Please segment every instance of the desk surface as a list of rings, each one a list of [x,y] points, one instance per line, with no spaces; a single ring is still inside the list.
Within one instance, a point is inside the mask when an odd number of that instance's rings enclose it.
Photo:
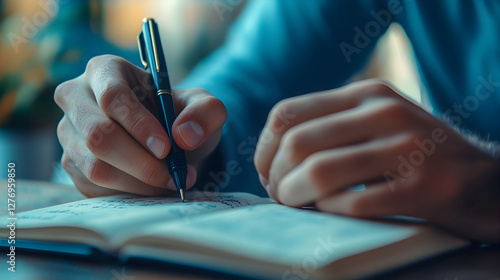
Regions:
[[[188,268],[183,268],[161,264],[147,264],[131,263],[127,264],[115,261],[108,261],[86,260],[57,256],[51,256],[35,253],[17,252],[15,273],[9,272],[5,260],[5,253],[2,249],[0,279],[13,279],[17,280],[32,279],[44,280],[71,279],[77,280],[81,279],[132,280],[181,279],[235,279],[235,277],[220,275]],[[472,247],[412,265],[371,279],[433,279],[446,280],[481,279],[495,279],[500,280],[500,248],[480,247]],[[18,205],[22,207],[16,212],[77,200],[83,198],[71,187],[48,184],[42,185],[36,182],[22,181],[18,185],[17,191]],[[0,193],[0,199],[6,201],[6,195]],[[0,179],[0,184],[6,183]]]
[[[121,280],[146,280],[169,279],[235,279],[235,276],[226,276],[198,270],[158,264],[151,265],[135,263],[126,264],[118,262],[107,262],[58,257],[50,257],[40,254],[19,253],[16,262],[16,273],[8,272],[4,264],[0,275],[0,279],[11,279],[22,280],[26,279],[53,280],[63,279],[82,280],[92,279]],[[373,277],[368,279],[385,279],[389,280],[414,279],[458,280],[471,279],[500,279],[500,248],[468,248],[404,268],[386,274]]]

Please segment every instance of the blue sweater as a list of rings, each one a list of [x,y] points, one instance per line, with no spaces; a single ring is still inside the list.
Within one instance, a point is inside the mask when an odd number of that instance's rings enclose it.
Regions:
[[[383,34],[391,22],[398,22],[405,30],[414,48],[425,91],[424,99],[428,101],[436,115],[447,115],[454,124],[474,132],[487,140],[500,140],[499,110],[500,104],[500,1],[414,0],[359,1],[349,0],[255,0],[248,4],[228,36],[226,43],[199,65],[183,83],[180,88],[197,87],[204,88],[223,101],[228,111],[228,120],[224,128],[221,143],[210,159],[208,175],[199,181],[198,189],[226,191],[245,191],[265,196],[265,190],[260,186],[253,162],[253,155],[259,134],[273,105],[280,100],[297,95],[339,87],[365,66],[379,37]]]

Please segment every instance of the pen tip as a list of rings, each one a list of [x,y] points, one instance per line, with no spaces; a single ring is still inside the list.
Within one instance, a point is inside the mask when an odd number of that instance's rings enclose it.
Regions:
[[[180,196],[182,200],[182,202],[185,202],[184,191],[185,190],[181,189],[178,191],[180,192]]]
[[[178,171],[180,172],[174,172],[172,175],[176,186],[179,191],[181,198],[184,202],[185,199],[184,196],[184,192],[186,188],[186,177],[185,173]]]

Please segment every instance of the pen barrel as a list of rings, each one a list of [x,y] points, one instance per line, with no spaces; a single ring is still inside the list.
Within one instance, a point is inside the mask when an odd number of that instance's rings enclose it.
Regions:
[[[173,124],[176,118],[175,108],[172,96],[172,90],[159,33],[157,23],[152,19],[143,19],[142,30],[138,37],[138,43],[142,63],[146,68],[150,68],[152,78],[157,90],[158,117],[164,129],[167,133],[170,141],[170,151],[166,158],[169,171],[176,186],[180,193],[184,201],[183,192],[186,188],[187,176],[187,164],[185,153],[175,142],[172,132]]]
[[[175,143],[172,132],[172,128],[176,115],[174,108],[173,99],[171,94],[166,93],[157,95],[158,102],[162,107],[159,111],[160,116],[159,119],[162,125],[167,133],[169,137],[170,143],[170,151],[166,158],[169,170],[171,174],[176,170],[183,168],[187,172],[185,152]]]
[[[187,164],[185,155],[184,151],[180,150],[182,151],[180,152],[169,153],[166,158],[167,164],[168,165],[169,173],[173,176],[174,176],[173,172],[179,171],[184,172],[186,175],[187,171]]]

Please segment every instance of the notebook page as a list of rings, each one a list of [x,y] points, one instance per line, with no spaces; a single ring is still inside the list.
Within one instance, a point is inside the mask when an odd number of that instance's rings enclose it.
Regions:
[[[85,197],[77,191],[75,187],[71,185],[65,185],[46,182],[26,180],[16,180],[16,212],[21,212],[41,208],[84,199]],[[0,215],[8,215],[8,192],[3,190],[0,194]],[[0,179],[0,186],[7,186],[7,180]]]
[[[207,193],[202,196],[193,192],[186,192],[187,202],[183,203],[176,197],[145,197],[129,195],[118,195],[88,199],[29,211],[18,214],[18,229],[28,228],[55,227],[78,227],[90,229],[105,236],[111,236],[115,238],[120,235],[142,230],[144,225],[158,221],[170,221],[176,219],[184,219],[191,216],[209,212],[235,208],[262,203],[269,203],[269,200],[245,193]]]
[[[392,225],[379,223],[322,213],[291,208],[281,205],[269,204],[245,207],[231,211],[214,213],[168,224],[151,226],[143,236],[146,240],[150,236],[186,241],[191,243],[212,247],[216,249],[265,261],[283,264],[300,264],[305,260],[312,258],[319,267],[326,265],[338,259],[383,246],[406,238],[416,233],[417,228]]]

